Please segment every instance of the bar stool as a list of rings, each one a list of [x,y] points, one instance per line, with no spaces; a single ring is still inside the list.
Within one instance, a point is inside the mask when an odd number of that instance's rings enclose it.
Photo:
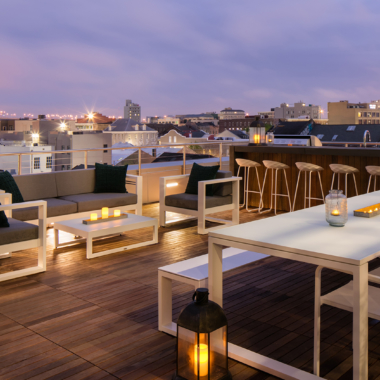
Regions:
[[[259,205],[260,206],[261,200],[261,190],[259,177],[258,173],[258,169],[257,168],[262,165],[258,163],[257,162],[245,159],[236,159],[236,163],[237,163],[239,167],[238,168],[237,176],[239,176],[240,168],[244,168],[244,177],[245,177],[244,181],[245,181],[243,186],[244,192],[244,203],[238,206],[242,207],[246,206],[246,210],[249,212],[255,211],[259,211],[260,207],[259,208],[255,209],[248,209],[248,197],[249,193],[255,193],[260,194],[260,198]],[[249,173],[251,168],[255,168],[257,181],[259,189],[259,191],[249,190]]]
[[[369,192],[371,181],[372,176],[374,176],[374,191],[376,191],[376,177],[379,176],[380,176],[380,166],[366,166],[366,169],[367,171],[370,175],[367,189],[367,193],[369,193]]]
[[[324,170],[323,168],[317,165],[312,164],[303,162],[297,162],[295,164],[299,170],[299,172],[296,186],[293,207],[293,211],[295,208],[296,199],[298,187],[301,174],[303,171],[305,174],[305,178],[304,201],[304,208],[306,208],[306,202],[308,198],[309,202],[308,206],[310,209],[311,203],[311,199],[316,200],[322,200],[324,203],[324,196],[321,179],[320,172]],[[320,187],[322,196],[322,198],[315,198],[311,197],[311,175],[314,171],[318,174]],[[309,173],[309,193],[307,197],[307,173]]]
[[[357,168],[345,165],[337,164],[331,164],[329,165],[333,173],[332,182],[331,186],[331,190],[333,189],[335,174],[338,174],[338,189],[339,191],[340,183],[340,174],[344,174],[345,176],[345,194],[347,197],[347,178],[349,174],[352,174],[355,186],[356,194],[357,196],[358,194],[355,176],[354,172],[355,173],[360,171]]]
[[[268,170],[271,170],[271,196],[270,194],[271,199],[270,206],[269,210],[264,211],[268,212],[272,210],[273,200],[274,197],[274,212],[276,216],[277,197],[280,196],[287,197],[289,201],[290,212],[292,211],[292,207],[288,184],[285,169],[289,169],[289,166],[285,164],[276,161],[264,160],[262,164],[266,167],[264,178],[262,189],[261,197],[261,201],[259,205],[259,210],[263,204],[263,194]],[[287,194],[277,194],[277,174],[278,170],[283,170],[287,190]],[[273,185],[274,187],[274,194],[273,191]],[[273,181],[273,177],[276,179]]]

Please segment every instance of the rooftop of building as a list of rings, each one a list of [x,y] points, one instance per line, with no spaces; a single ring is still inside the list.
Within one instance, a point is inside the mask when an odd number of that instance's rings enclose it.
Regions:
[[[145,124],[141,123],[129,118],[119,118],[110,125],[111,129],[111,132],[119,132],[136,131],[136,125],[138,131],[155,131],[155,129],[149,127]],[[144,124],[146,129],[143,128]],[[104,132],[108,132],[110,131],[106,131]]]

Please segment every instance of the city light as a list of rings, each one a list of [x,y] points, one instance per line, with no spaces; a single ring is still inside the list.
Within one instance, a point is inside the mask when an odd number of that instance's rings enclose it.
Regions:
[[[93,119],[94,118],[94,114],[92,112],[88,114],[88,119]]]
[[[67,127],[66,123],[65,122],[61,122],[60,125],[61,128],[64,129]]]

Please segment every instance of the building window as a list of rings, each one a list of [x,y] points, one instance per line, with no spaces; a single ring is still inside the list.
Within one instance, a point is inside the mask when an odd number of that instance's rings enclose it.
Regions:
[[[62,145],[61,148],[61,150],[65,150],[64,145]]]
[[[367,112],[363,112],[363,117],[367,117]]]
[[[361,120],[359,120],[359,124],[363,124],[363,121]]]
[[[177,137],[175,136],[173,138],[175,144],[177,141]]]
[[[335,135],[332,137],[332,141],[336,141],[336,140],[338,136],[339,135]]]
[[[324,136],[324,134],[319,134],[316,136],[320,141]]]
[[[52,167],[52,158],[53,157],[50,156],[46,157],[46,167],[47,169],[51,169]]]
[[[169,136],[169,143],[173,142],[172,141],[172,136]]]
[[[40,157],[34,157],[34,169],[40,169]]]
[[[360,112],[358,112],[358,117],[362,117],[362,113]]]
[[[107,148],[108,146],[108,144],[103,144],[103,148]],[[109,151],[105,150],[102,152],[106,153]]]
[[[70,170],[71,168],[71,166],[69,165],[67,165],[67,170]]]

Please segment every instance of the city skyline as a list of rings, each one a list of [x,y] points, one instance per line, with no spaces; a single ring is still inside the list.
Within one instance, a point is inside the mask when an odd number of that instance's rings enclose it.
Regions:
[[[349,0],[343,3],[337,0],[322,0],[318,3],[295,0],[290,3],[275,1],[262,3],[245,0],[233,3],[222,0],[196,1],[190,3],[144,0],[137,3],[116,0],[111,3],[92,1],[54,3],[44,0],[34,2],[20,1],[2,1],[1,9],[5,17],[0,26],[3,58],[0,64],[2,79],[0,83],[0,110],[22,117],[24,113],[36,114],[82,115],[86,112],[95,111],[111,116],[120,117],[126,99],[130,98],[142,106],[142,117],[157,115],[213,111],[218,112],[226,107],[238,108],[252,114],[278,106],[283,102],[292,103],[302,101],[319,105],[326,110],[327,101],[370,101],[380,98],[376,87],[378,52],[376,36],[380,5],[374,2]]]

